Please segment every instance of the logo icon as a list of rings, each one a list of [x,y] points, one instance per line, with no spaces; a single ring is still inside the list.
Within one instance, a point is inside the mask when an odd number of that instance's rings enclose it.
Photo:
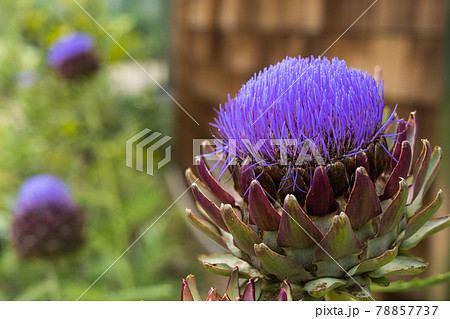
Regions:
[[[155,142],[153,142],[163,134],[156,132],[152,132],[150,129],[146,128],[126,141],[126,166],[132,168],[133,168],[133,154],[135,149],[135,169],[142,172],[144,171],[144,162],[146,158],[146,173],[153,176],[154,168],[155,152],[170,140],[173,138],[169,136],[164,136]],[[163,159],[158,162],[157,166],[158,170],[171,161],[171,147],[170,145],[165,148],[165,155]]]

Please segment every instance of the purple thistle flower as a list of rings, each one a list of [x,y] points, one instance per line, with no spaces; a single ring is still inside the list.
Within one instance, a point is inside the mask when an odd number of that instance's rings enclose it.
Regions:
[[[202,156],[196,157],[196,167],[199,178],[188,168],[186,177],[201,212],[196,216],[187,208],[186,215],[191,224],[230,253],[200,257],[206,269],[217,274],[227,274],[243,262],[247,268],[240,270],[238,275],[270,281],[270,285],[262,289],[260,300],[290,300],[291,284],[300,285],[305,299],[335,298],[329,292],[343,293],[359,300],[372,299],[370,285],[383,276],[393,274],[416,274],[424,270],[427,264],[406,253],[428,235],[448,227],[450,218],[430,219],[444,201],[442,191],[438,192],[433,202],[424,205],[423,198],[437,173],[442,154],[440,147],[433,148],[426,139],[422,140],[422,150],[415,159],[414,153],[417,137],[417,118],[414,111],[407,120],[399,119],[394,110],[387,120],[383,119],[383,86],[366,73],[347,67],[343,60],[287,58],[282,62],[263,71],[245,84],[236,96],[219,109],[215,125],[223,139],[222,149],[203,142]],[[221,158],[216,166],[222,165],[221,175],[215,173],[204,157],[211,154]],[[302,157],[306,143],[314,143],[313,158],[298,163],[297,157]],[[287,152],[281,152],[282,145],[270,142],[291,139]],[[228,181],[220,180],[221,176],[229,177]],[[281,290],[273,290],[281,283]],[[298,298],[298,290],[293,294]]]
[[[70,208],[75,207],[70,190],[64,182],[54,176],[46,174],[40,174],[32,177],[26,180],[19,189],[18,196],[16,202],[15,214],[22,214],[28,211],[45,207],[65,207]]]
[[[382,125],[384,102],[384,85],[376,81],[371,75],[347,66],[345,61],[334,58],[331,62],[326,58],[298,58],[287,58],[274,66],[265,69],[248,81],[234,98],[229,98],[225,105],[220,107],[214,126],[218,129],[223,144],[220,151],[230,152],[234,142],[237,157],[242,160],[249,156],[254,160],[263,159],[265,165],[280,164],[280,146],[270,142],[279,139],[292,139],[297,142],[288,146],[287,151],[290,160],[294,160],[300,156],[304,141],[312,142],[327,164],[337,157],[342,157],[360,152],[377,138],[384,136],[384,129],[389,123]],[[259,142],[262,147],[255,149]]]
[[[246,83],[235,97],[220,107],[215,125],[223,142],[215,149],[207,142],[202,144],[202,156],[196,157],[197,177],[190,168],[185,173],[200,212],[197,216],[188,208],[185,213],[191,224],[230,253],[199,257],[206,269],[217,274],[227,274],[243,263],[238,275],[270,281],[258,300],[290,300],[290,284],[301,285],[304,298],[335,298],[329,292],[343,293],[359,300],[372,299],[370,285],[385,276],[392,274],[418,274],[428,266],[406,252],[429,235],[450,225],[450,216],[430,220],[442,204],[444,194],[440,190],[431,203],[425,204],[424,197],[437,173],[443,152],[423,138],[421,152],[415,156],[414,151],[417,139],[417,115],[413,111],[407,120],[399,119],[394,109],[388,118],[384,119],[383,85],[366,73],[347,67],[345,62],[340,60],[288,58],[282,62],[263,71]],[[209,155],[218,160],[214,167],[205,158]],[[287,153],[279,142],[288,140]],[[303,146],[312,142],[314,148],[305,151]],[[222,165],[220,175],[212,170]],[[236,289],[230,289],[232,295],[237,296]],[[273,290],[279,283],[282,290]],[[239,276],[234,273],[235,283]],[[309,156],[307,160],[297,160]]]
[[[63,36],[57,39],[51,46],[48,53],[48,61],[51,66],[55,67],[59,66],[68,60],[78,55],[91,51],[94,47],[94,43],[92,38],[89,34],[80,32],[74,32]]]
[[[44,174],[34,176],[25,181],[19,190],[14,213],[12,228],[12,234],[13,244],[16,250],[21,257],[51,257],[74,250],[80,246],[83,240],[82,232],[84,221],[84,213],[74,202],[69,189],[63,181],[51,175]]]
[[[47,58],[49,65],[56,70],[64,78],[71,79],[83,75],[88,75],[98,69],[98,59],[95,53],[95,48],[93,39],[89,34],[81,32],[73,32],[65,35],[57,39],[50,47]]]

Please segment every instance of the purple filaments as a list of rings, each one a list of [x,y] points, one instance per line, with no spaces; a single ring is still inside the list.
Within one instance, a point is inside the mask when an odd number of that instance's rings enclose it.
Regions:
[[[48,52],[48,63],[53,67],[59,66],[68,60],[78,55],[91,51],[94,47],[94,43],[92,38],[89,34],[81,32],[75,32],[66,35],[56,40],[51,46]]]
[[[286,145],[288,156],[295,159],[304,154],[304,142],[312,144],[320,153],[325,162],[329,162],[334,158],[352,155],[361,151],[373,140],[384,136],[384,128],[395,119],[392,115],[383,126],[384,85],[376,80],[369,74],[353,68],[348,68],[345,61],[334,58],[331,62],[326,58],[287,58],[281,62],[260,72],[245,84],[234,98],[229,98],[225,105],[221,105],[213,126],[217,127],[222,144],[221,151],[228,152],[233,148],[238,158],[242,160],[248,157],[264,159],[264,165],[280,164],[280,144],[273,143],[274,140],[292,140],[296,142]]]

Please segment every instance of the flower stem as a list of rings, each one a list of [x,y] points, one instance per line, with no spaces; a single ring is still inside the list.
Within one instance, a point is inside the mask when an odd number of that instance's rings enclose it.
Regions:
[[[413,279],[409,281],[397,281],[391,282],[388,287],[381,287],[373,285],[371,289],[375,291],[386,292],[397,292],[414,290],[426,288],[435,285],[444,283],[450,281],[450,272],[446,272],[448,273],[439,274],[431,276],[424,278],[419,278]]]
[[[49,293],[52,300],[54,301],[58,301],[62,300],[61,292],[60,290],[58,274],[56,268],[55,264],[51,262],[50,261],[47,265],[47,274],[50,285]]]

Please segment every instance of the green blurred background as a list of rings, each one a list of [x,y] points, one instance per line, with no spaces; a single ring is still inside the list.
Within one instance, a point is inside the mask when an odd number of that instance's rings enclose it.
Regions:
[[[79,297],[172,203],[187,188],[182,171],[192,164],[192,138],[209,138],[215,107],[226,100],[228,93],[234,94],[255,72],[288,56],[319,56],[373,1],[367,0],[77,0],[165,89],[166,87],[200,124],[195,124],[126,54],[73,0],[2,0],[0,6],[0,300],[73,300]],[[401,116],[407,116],[409,111],[418,109],[419,136],[443,147],[445,159],[449,147],[450,53],[448,1],[444,0],[380,0],[326,53],[329,58],[336,56],[347,61],[349,65],[372,73],[376,64],[382,67],[387,104],[398,104]],[[204,294],[212,283],[220,289],[225,280],[210,276],[196,260],[196,254],[216,251],[214,247],[186,226],[182,208],[195,206],[187,193],[83,296],[82,300],[179,300],[181,277],[194,273]],[[77,201],[87,212],[86,245],[75,254],[53,261],[18,259],[9,243],[9,230],[17,189],[26,178],[39,173],[55,174],[69,184]],[[74,82],[61,81],[48,67],[46,57],[49,46],[56,38],[72,31],[86,31],[95,38],[97,51],[101,59],[101,70],[92,78]],[[125,166],[125,141],[145,127],[172,137],[173,162],[151,176]],[[423,276],[449,271],[448,231],[435,236],[416,249],[432,263]],[[442,284],[436,287],[399,295],[383,295],[382,299],[449,300],[450,286]],[[445,160],[434,190],[441,187],[448,194],[450,164]],[[447,214],[449,205],[445,202],[438,214]]]
[[[172,107],[166,95],[149,82],[145,75],[125,54],[72,0],[53,1],[13,0],[1,0],[0,12],[0,300],[74,300],[172,203],[162,178],[164,170],[152,177],[125,166],[125,141],[145,127],[171,136]],[[94,286],[83,296],[83,300],[178,300],[180,280],[191,271],[200,271],[183,219],[180,214],[170,211]],[[49,173],[60,177],[69,184],[77,201],[87,211],[86,245],[73,255],[52,261],[18,259],[8,241],[9,229],[16,193],[23,180],[38,173]],[[167,81],[166,60],[167,41],[165,16],[167,8],[164,0],[136,1],[79,1],[131,55],[150,68],[150,72],[162,82]],[[72,31],[85,31],[93,35],[102,63],[100,72],[90,79],[73,82],[61,81],[47,66],[46,55],[49,45],[58,37]],[[138,72],[138,80],[133,76]]]

